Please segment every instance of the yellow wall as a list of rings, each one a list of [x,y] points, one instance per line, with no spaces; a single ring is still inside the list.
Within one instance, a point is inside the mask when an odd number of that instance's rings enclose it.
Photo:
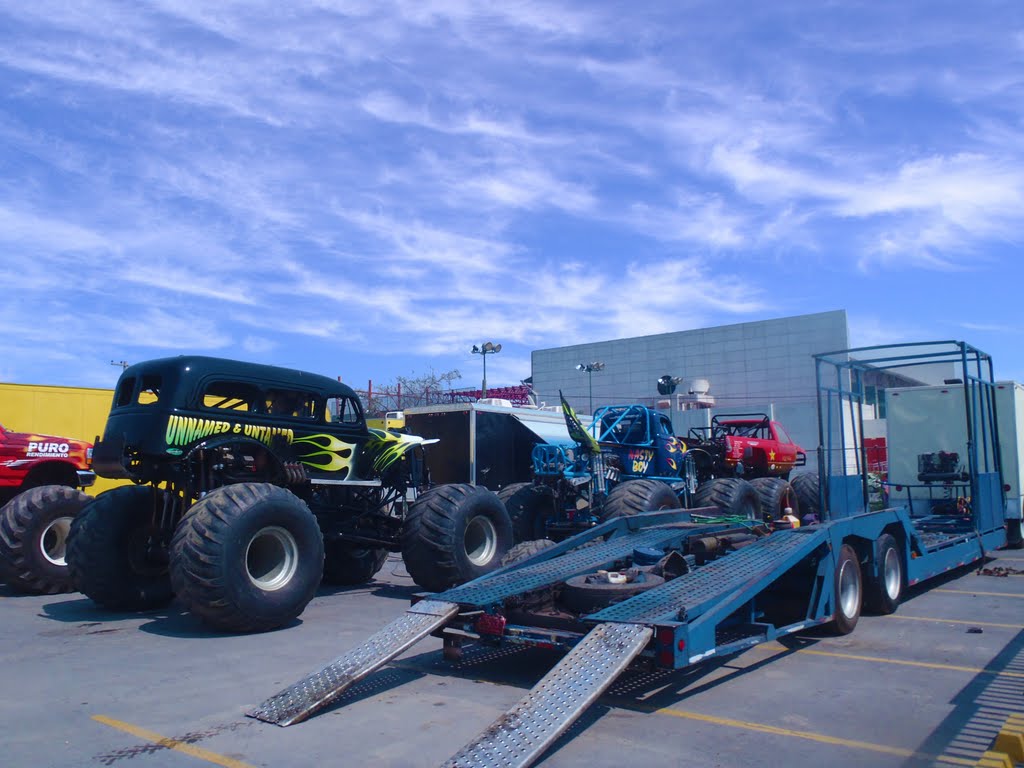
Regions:
[[[0,423],[10,430],[20,432],[31,432],[78,439],[94,442],[97,435],[102,435],[113,396],[113,390],[87,388],[13,384],[0,383]],[[124,483],[124,481],[115,481],[97,478],[96,484],[86,491],[92,495]]]

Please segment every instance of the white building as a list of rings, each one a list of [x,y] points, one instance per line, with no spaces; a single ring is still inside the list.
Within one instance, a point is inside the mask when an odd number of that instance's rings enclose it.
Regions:
[[[850,346],[846,311],[834,311],[709,328],[598,342],[534,351],[532,355],[532,385],[539,401],[557,404],[559,389],[579,412],[588,413],[593,408],[615,403],[638,402],[653,405],[669,399],[676,433],[685,435],[690,427],[706,425],[714,414],[765,412],[785,425],[792,438],[808,452],[809,461],[818,442],[815,363],[812,355],[845,349]],[[683,410],[687,402],[705,398],[687,395],[699,379],[707,382],[707,395],[715,401],[713,410]],[[657,394],[657,379],[664,375],[683,379],[671,399]],[[604,363],[603,369],[589,373],[576,368],[596,362]]]

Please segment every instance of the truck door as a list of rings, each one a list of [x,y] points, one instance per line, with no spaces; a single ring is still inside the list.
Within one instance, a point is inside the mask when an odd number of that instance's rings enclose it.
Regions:
[[[774,467],[791,468],[796,464],[798,449],[782,425],[776,422],[772,422],[771,426],[775,434],[776,444],[770,448],[775,454],[773,458],[769,452],[769,467],[774,466]]]
[[[656,470],[655,474],[664,477],[673,477],[679,475],[682,462],[683,446],[680,440],[674,435],[670,419],[665,414],[656,413],[652,415],[652,428],[653,446],[656,457],[655,462]]]

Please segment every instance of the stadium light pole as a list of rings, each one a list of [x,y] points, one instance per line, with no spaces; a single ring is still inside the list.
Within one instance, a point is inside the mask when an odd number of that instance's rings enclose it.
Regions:
[[[592,381],[592,376],[593,372],[603,370],[606,365],[602,362],[592,362],[590,363],[581,363],[576,366],[576,369],[582,372],[586,372],[588,376],[589,406],[590,417],[594,414],[593,404]]]
[[[489,341],[479,346],[474,344],[471,350],[472,354],[480,354],[483,359],[483,377],[481,395],[481,399],[486,398],[487,390],[486,367],[486,355],[500,352],[502,347],[500,343],[496,345]]]

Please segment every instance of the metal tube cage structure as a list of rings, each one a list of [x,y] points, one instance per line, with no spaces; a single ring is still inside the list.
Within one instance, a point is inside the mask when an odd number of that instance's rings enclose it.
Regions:
[[[894,375],[908,380],[919,367],[941,365],[953,371],[953,377],[945,383],[963,387],[964,399],[963,425],[966,437],[966,477],[963,481],[973,529],[982,535],[1003,526],[1004,497],[992,361],[989,355],[962,341],[934,341],[855,348],[815,355],[819,426],[818,463],[820,503],[826,519],[841,519],[869,511],[868,461],[864,440],[864,413],[867,402],[867,381],[886,375]],[[921,517],[908,498],[908,513],[915,518]]]

